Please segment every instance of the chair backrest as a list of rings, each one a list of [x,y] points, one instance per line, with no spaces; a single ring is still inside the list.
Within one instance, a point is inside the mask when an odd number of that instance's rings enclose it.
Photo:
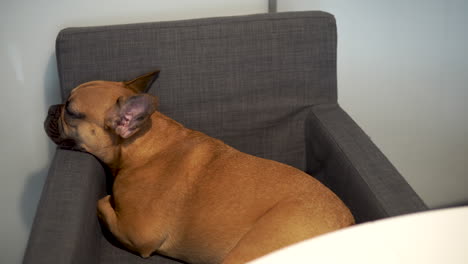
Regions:
[[[96,27],[70,28],[62,30],[57,37],[56,53],[63,98],[67,97],[71,89],[83,82],[94,80],[105,80],[124,81],[158,68],[162,71],[159,78],[149,91],[160,97],[160,111],[190,128],[198,130],[220,139],[242,151],[287,163],[301,169],[305,168],[304,121],[309,107],[315,104],[336,102],[336,24],[333,16],[323,12],[293,12],[190,20],[171,22],[162,22]]]

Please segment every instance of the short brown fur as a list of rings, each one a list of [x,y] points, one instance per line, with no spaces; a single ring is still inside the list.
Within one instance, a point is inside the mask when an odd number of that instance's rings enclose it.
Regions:
[[[111,168],[115,177],[112,195],[98,200],[98,216],[116,238],[128,249],[146,258],[155,252],[192,263],[243,263],[285,246],[354,224],[354,220],[349,210],[336,195],[312,177],[299,170],[287,165],[246,154],[202,133],[188,129],[157,111],[151,113],[130,137],[124,138],[116,134],[108,116],[119,98],[127,98],[138,95],[133,86],[130,90],[127,83],[95,81],[80,86],[74,89],[70,97],[73,110],[84,114],[87,118],[65,122],[63,106],[60,115],[61,137],[74,139],[80,148],[95,155]],[[144,81],[136,79],[132,82],[146,87],[150,80]]]

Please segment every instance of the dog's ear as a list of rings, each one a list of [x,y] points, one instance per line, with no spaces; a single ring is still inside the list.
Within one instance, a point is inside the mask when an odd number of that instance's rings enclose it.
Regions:
[[[114,106],[110,109],[108,111],[106,115],[105,122],[106,128],[111,129],[118,135],[123,138],[128,138],[136,133],[156,110],[157,106],[157,98],[149,94],[138,94],[127,98],[119,97]]]
[[[155,80],[159,77],[160,70],[158,69],[154,71],[140,76],[132,80],[123,82],[126,87],[132,90],[137,93],[142,93],[147,92]]]

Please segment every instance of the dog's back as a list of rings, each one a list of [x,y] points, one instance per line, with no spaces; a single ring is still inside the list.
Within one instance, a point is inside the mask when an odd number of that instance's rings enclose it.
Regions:
[[[114,187],[114,196],[123,211],[132,211],[126,216],[128,224],[137,226],[141,230],[165,231],[165,240],[156,251],[163,254],[193,262],[208,263],[242,263],[293,243],[353,224],[353,218],[346,206],[328,189],[313,178],[301,171],[287,165],[242,153],[207,135],[186,129],[158,113],[154,123],[167,123],[163,126],[176,126],[178,133],[177,139],[172,139],[176,144],[170,144],[150,161],[139,167],[123,172],[116,179]],[[125,180],[125,174],[131,174],[131,181]]]

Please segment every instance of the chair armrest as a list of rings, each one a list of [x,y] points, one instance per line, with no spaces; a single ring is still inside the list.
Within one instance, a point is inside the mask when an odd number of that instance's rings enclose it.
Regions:
[[[100,242],[102,234],[96,212],[97,200],[105,194],[106,187],[106,175],[103,167],[96,158],[89,154],[80,152],[57,149],[44,186],[32,228],[24,258],[23,263],[97,263],[99,259]]]
[[[409,213],[426,210],[428,209],[421,199],[384,155],[357,124],[336,104],[314,106],[307,118],[305,127],[306,141],[307,171],[313,175],[317,173],[319,179],[337,193],[350,208],[355,216],[357,222],[362,222]]]

